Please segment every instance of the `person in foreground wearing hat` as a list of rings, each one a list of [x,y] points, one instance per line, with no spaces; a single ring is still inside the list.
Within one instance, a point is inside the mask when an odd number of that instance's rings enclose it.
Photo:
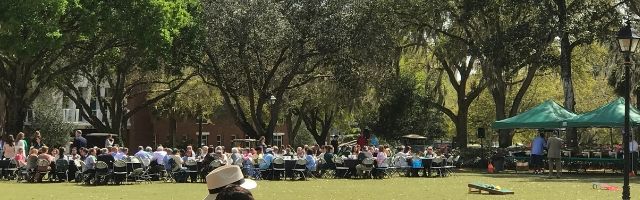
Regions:
[[[247,195],[246,192],[241,191],[234,187],[227,187],[230,186],[234,186],[235,185],[245,189],[252,189],[256,187],[257,183],[250,179],[245,179],[240,168],[235,165],[226,165],[215,169],[206,176],[206,180],[209,193],[203,200],[209,200],[222,199],[229,200],[240,199],[248,199],[246,198],[239,198]]]
[[[252,193],[248,190],[240,186],[236,185],[227,185],[218,195],[215,200],[254,200]]]

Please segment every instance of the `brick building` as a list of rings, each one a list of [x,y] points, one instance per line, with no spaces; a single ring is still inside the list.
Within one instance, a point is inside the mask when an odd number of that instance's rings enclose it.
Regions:
[[[146,108],[136,113],[130,120],[127,146],[134,149],[138,146],[156,146],[159,144],[175,146],[183,146],[187,144],[193,145],[198,143],[199,130],[198,119],[179,119],[175,121],[175,136],[171,136],[171,120],[166,118],[159,118],[153,115],[150,108]],[[229,151],[232,145],[232,140],[237,139],[245,139],[250,138],[236,126],[232,115],[228,113],[217,113],[215,118],[203,120],[202,129],[202,137],[203,145],[225,146]],[[284,125],[278,125],[274,138],[274,144],[283,145],[289,144],[286,135],[285,137],[286,130]],[[129,99],[131,103],[142,102],[142,99]],[[171,145],[174,140],[176,145]]]

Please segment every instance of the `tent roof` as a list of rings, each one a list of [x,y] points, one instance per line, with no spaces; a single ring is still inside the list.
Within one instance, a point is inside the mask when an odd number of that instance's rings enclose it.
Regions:
[[[567,121],[567,127],[624,127],[624,116],[625,98],[619,98],[615,100],[594,110],[577,116]],[[633,106],[631,106],[630,111],[630,120],[632,126],[636,126],[640,124],[640,111]]]
[[[537,106],[510,118],[509,118],[494,122],[492,126],[493,129],[513,129],[517,128],[536,129],[543,129],[562,128],[564,122],[571,118],[576,116],[575,114],[568,111],[558,104],[551,100],[547,100],[541,104]]]

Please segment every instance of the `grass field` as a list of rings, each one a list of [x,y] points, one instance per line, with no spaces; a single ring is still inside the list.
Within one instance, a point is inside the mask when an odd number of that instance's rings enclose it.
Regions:
[[[442,178],[410,178],[398,177],[382,180],[353,180],[331,179],[317,179],[306,181],[258,181],[258,188],[251,190],[257,200],[277,200],[310,199],[335,200],[360,199],[402,200],[421,199],[536,199],[620,199],[622,191],[611,191],[592,189],[592,182],[608,183],[615,186],[621,187],[622,178],[611,175],[607,176],[599,175],[569,175],[560,179],[547,179],[542,176],[515,174],[458,173],[454,176]],[[131,199],[166,200],[196,200],[203,199],[207,193],[206,185],[201,183],[167,183],[155,182],[151,184],[142,184],[111,186],[85,186],[68,183],[51,183],[31,184],[0,181],[0,199],[7,200],[46,199],[79,200],[108,200]],[[468,193],[466,184],[479,181],[493,184],[515,191],[515,195],[496,196]],[[640,178],[632,178],[631,183],[632,200],[640,195]]]

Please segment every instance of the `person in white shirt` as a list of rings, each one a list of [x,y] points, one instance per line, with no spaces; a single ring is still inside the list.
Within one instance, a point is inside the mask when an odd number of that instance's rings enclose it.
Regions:
[[[108,138],[105,139],[105,147],[108,148],[112,147],[113,146],[115,141],[112,135],[110,133],[108,137]]]
[[[159,146],[158,146],[155,152],[153,152],[151,161],[156,161],[158,165],[164,165],[164,158],[167,154],[167,153],[161,145]]]
[[[403,152],[404,148],[405,147],[398,147],[397,150],[397,152],[394,157],[395,158],[394,163],[395,167],[403,168],[408,166],[408,164],[406,160],[407,155]]]

